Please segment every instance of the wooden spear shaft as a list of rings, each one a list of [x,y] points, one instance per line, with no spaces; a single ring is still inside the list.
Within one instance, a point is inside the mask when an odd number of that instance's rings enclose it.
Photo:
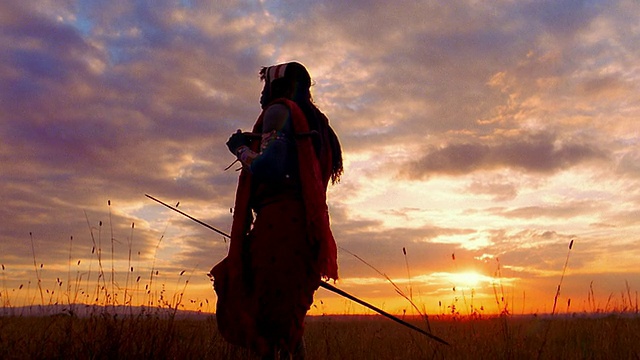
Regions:
[[[337,294],[347,298],[368,308],[392,320],[409,328],[419,332],[428,337],[441,343],[446,345],[450,345],[448,342],[417,327],[372,305],[326,282],[321,281],[320,286]]]
[[[203,226],[219,234],[228,238],[231,236],[227,234],[191,216],[172,206],[161,201],[161,200],[157,199],[152,196],[145,194],[145,196],[152,200],[157,202],[167,207],[172,210],[173,210]]]

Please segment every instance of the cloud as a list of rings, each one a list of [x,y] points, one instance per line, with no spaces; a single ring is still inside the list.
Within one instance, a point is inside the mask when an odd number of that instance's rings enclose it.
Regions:
[[[425,154],[417,160],[408,164],[402,174],[408,178],[415,179],[426,178],[433,175],[445,175],[458,176],[480,171],[489,171],[504,168],[513,169],[527,172],[547,174],[567,169],[582,163],[594,160],[604,160],[608,157],[606,152],[593,145],[569,142],[564,143],[554,135],[545,133],[525,136],[517,139],[506,139],[502,142],[495,144],[472,143],[452,144],[436,149],[428,149]]]
[[[494,201],[505,201],[514,199],[517,195],[517,185],[509,181],[501,179],[492,179],[486,182],[479,180],[475,180],[467,186],[467,190],[471,193],[476,194],[484,194],[493,196]]]
[[[164,21],[160,14],[145,8],[118,19],[118,23],[125,29],[144,23],[139,32],[117,31],[98,21],[94,22],[93,36],[85,36],[71,24],[40,15],[27,8],[14,9],[26,21],[12,23],[4,34],[4,42],[11,44],[7,49],[6,73],[15,74],[2,82],[7,86],[0,101],[4,110],[2,132],[13,152],[28,167],[13,165],[12,178],[33,179],[34,174],[57,173],[71,181],[91,187],[112,189],[125,199],[142,193],[141,187],[172,189],[172,193],[212,194],[202,182],[192,180],[198,177],[206,182],[215,183],[218,175],[194,174],[206,164],[222,169],[232,159],[207,155],[217,150],[212,144],[219,143],[236,127],[230,119],[253,117],[258,110],[232,106],[237,94],[229,93],[229,84],[238,82],[234,72],[243,61],[212,63],[209,39],[197,36],[192,39],[183,38],[180,28]],[[119,4],[103,9],[102,16],[109,18],[125,10]],[[184,50],[197,48],[208,49],[185,57]],[[231,38],[229,43],[219,43],[215,51],[227,51],[219,45],[234,47]],[[241,50],[228,51],[229,58]],[[254,88],[260,87],[256,77]]]
[[[617,169],[618,173],[624,174],[629,176],[636,177],[640,176],[640,150],[632,149],[625,152],[618,163]]]
[[[593,201],[576,201],[548,206],[533,206],[507,210],[499,213],[501,215],[510,218],[535,218],[539,217],[562,218],[567,218],[576,217],[581,215],[601,212],[607,210],[608,205]]]

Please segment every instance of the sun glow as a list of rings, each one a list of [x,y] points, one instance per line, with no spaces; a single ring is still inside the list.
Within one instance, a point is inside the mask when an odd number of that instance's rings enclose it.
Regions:
[[[493,280],[493,278],[483,275],[473,271],[469,271],[465,272],[453,273],[448,274],[448,280],[452,283],[457,287],[468,288],[477,288],[484,283],[491,283]]]

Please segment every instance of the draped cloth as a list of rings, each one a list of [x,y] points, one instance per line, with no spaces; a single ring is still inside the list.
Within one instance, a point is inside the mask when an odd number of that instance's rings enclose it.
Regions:
[[[220,332],[228,342],[266,353],[275,345],[292,350],[302,336],[305,315],[313,302],[313,294],[322,279],[337,279],[337,247],[330,228],[328,209],[326,201],[326,189],[331,172],[331,151],[321,151],[318,158],[307,120],[302,111],[295,102],[282,98],[274,101],[270,104],[281,104],[289,107],[295,137],[299,168],[300,194],[296,196],[281,196],[278,200],[260,209],[254,222],[251,204],[254,188],[251,173],[244,168],[240,173],[236,195],[229,251],[227,257],[213,267],[214,288],[218,296],[216,316]],[[253,132],[262,132],[264,110],[253,127]],[[260,144],[254,141],[251,145],[253,151],[258,151]],[[326,134],[314,134],[321,137]]]

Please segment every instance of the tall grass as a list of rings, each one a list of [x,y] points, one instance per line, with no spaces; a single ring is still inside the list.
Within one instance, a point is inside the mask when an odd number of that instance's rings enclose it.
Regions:
[[[569,244],[566,259],[562,270],[562,274],[555,294],[551,316],[555,316],[557,303],[560,293],[562,284],[568,265],[569,257],[574,244],[574,240],[572,239]],[[544,353],[548,339],[550,330],[551,332],[552,323],[547,323],[544,331],[544,335],[537,354],[537,358],[541,359]],[[568,308],[570,304],[570,299],[568,299]]]
[[[73,313],[83,308],[96,310],[103,307],[121,308],[128,307],[128,312],[132,314],[142,310],[137,307],[165,309],[184,309],[183,297],[190,279],[196,267],[189,271],[183,270],[174,274],[167,274],[166,279],[177,279],[173,289],[167,289],[167,284],[155,281],[160,272],[155,268],[158,251],[164,232],[156,246],[151,268],[151,276],[147,283],[138,275],[134,280],[136,268],[139,275],[140,255],[138,251],[138,263],[134,267],[135,223],[131,224],[126,244],[117,240],[111,213],[111,201],[108,200],[109,207],[111,259],[110,269],[105,271],[102,235],[103,221],[97,222],[97,226],[93,226],[88,214],[84,212],[91,249],[89,254],[78,254],[77,239],[73,236],[69,236],[67,263],[66,270],[68,274],[47,279],[43,274],[46,262],[39,256],[34,234],[29,231],[29,241],[37,291],[35,295],[31,290],[32,280],[27,280],[14,289],[7,287],[7,278],[12,276],[10,266],[2,264],[2,289],[0,293],[3,315],[28,315],[47,314],[63,310],[68,313]],[[115,245],[126,245],[128,253],[126,263],[126,272],[116,272]],[[96,260],[99,269],[94,269],[93,264]],[[203,310],[194,306],[190,306],[197,311]],[[47,287],[45,282],[53,284]]]
[[[574,242],[573,238],[569,244],[568,250],[565,262],[563,268],[562,273],[559,284],[558,284],[554,300],[552,311],[551,315],[555,314],[557,303],[558,298],[560,294],[562,283],[568,266],[569,258]],[[569,300],[569,305],[570,303],[570,298]]]
[[[40,292],[41,302],[44,306],[44,296],[42,288],[42,281],[40,273],[38,269],[35,252],[35,249],[32,232],[29,233],[32,251],[34,268],[36,275],[37,282],[39,291]],[[42,269],[42,264],[41,267]]]
[[[580,359],[589,358],[634,359],[640,355],[640,318],[612,315],[604,317],[561,317],[549,318],[512,316],[507,318],[511,330],[507,336],[503,331],[502,319],[494,317],[481,319],[461,315],[457,320],[433,319],[431,324],[435,332],[450,340],[451,347],[431,342],[396,324],[375,316],[329,316],[309,318],[306,325],[305,336],[307,359],[529,359],[537,357],[538,350],[544,339],[540,329],[550,323],[551,329],[547,336],[543,358],[556,359]],[[66,315],[46,317],[0,317],[0,359],[84,358],[161,359],[171,358],[190,359],[256,359],[247,351],[228,345],[220,336],[214,318],[210,316],[194,319],[145,315],[120,317],[105,315],[96,315],[84,318]],[[409,320],[418,323],[422,319]]]

